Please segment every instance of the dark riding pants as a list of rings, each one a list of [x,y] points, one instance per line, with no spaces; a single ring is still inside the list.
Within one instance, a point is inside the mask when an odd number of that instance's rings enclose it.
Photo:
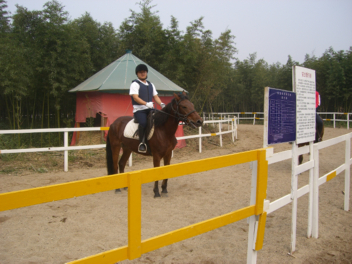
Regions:
[[[147,124],[147,118],[149,114],[152,109],[148,109],[144,110],[137,111],[134,113],[134,117],[140,125],[144,128],[146,128]]]

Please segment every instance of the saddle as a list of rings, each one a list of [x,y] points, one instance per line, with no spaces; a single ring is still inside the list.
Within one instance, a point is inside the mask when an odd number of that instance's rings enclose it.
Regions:
[[[135,119],[131,119],[127,124],[124,130],[124,137],[132,139],[139,140],[138,127],[139,125]],[[151,112],[148,116],[147,126],[146,131],[146,139],[149,140],[153,136],[154,130],[154,120],[153,118],[154,112]]]

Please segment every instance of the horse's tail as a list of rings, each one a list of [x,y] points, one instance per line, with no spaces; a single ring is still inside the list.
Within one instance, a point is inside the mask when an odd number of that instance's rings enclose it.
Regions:
[[[111,146],[109,138],[109,133],[108,133],[106,141],[106,157],[107,167],[107,171],[108,175],[114,174],[113,173],[113,157],[112,153]]]

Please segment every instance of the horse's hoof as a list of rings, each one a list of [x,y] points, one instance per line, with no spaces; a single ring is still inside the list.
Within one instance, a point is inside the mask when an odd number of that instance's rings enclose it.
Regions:
[[[119,189],[115,189],[115,195],[117,193],[121,193],[121,190]]]
[[[128,190],[128,187],[124,187],[124,190]]]
[[[161,197],[160,194],[155,194],[154,197],[155,198]]]
[[[163,193],[162,191],[161,196],[164,197],[168,197],[168,193]]]

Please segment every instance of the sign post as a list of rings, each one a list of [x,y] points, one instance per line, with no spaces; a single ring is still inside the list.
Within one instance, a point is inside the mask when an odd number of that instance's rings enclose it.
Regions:
[[[309,142],[310,150],[310,162],[313,162],[313,142],[315,139],[315,124],[316,120],[315,97],[316,86],[315,71],[313,70],[298,66],[293,66],[292,70],[293,90],[296,94],[296,140],[292,146],[292,164],[291,187],[292,211],[291,240],[291,254],[295,253],[296,235],[297,207],[297,194],[298,180],[297,169],[299,165],[298,162],[298,144],[306,143]],[[313,218],[312,213],[314,204],[312,187],[313,185],[313,171],[314,165],[309,170],[309,186],[310,190],[309,195],[308,222],[308,227],[307,236],[310,237],[312,228]]]
[[[310,159],[309,164],[305,164],[303,167],[309,169],[309,198],[308,221],[308,227],[307,236],[310,237],[312,233],[312,228],[314,228],[313,218],[318,219],[318,216],[313,213],[319,211],[315,207],[318,203],[313,196],[313,171],[314,167],[313,152],[313,142],[315,138],[316,115],[315,102],[316,83],[314,70],[298,66],[293,66],[292,70],[293,88],[293,92],[267,87],[265,88],[264,113],[264,147],[273,144],[288,142],[293,142],[292,147],[292,163],[291,186],[292,214],[291,237],[291,255],[295,252],[296,235],[297,201],[298,173],[303,170],[298,163],[298,144],[309,142]]]

